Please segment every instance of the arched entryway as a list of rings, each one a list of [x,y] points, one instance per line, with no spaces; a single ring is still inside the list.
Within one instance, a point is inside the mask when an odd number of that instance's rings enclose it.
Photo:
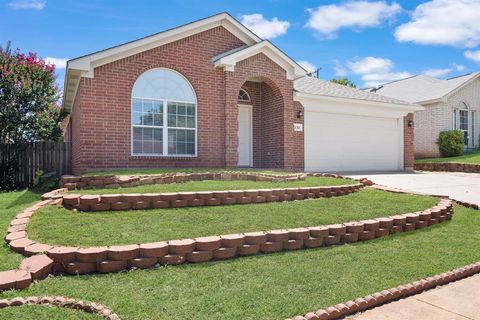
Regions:
[[[283,97],[281,92],[277,85],[269,79],[264,77],[253,77],[244,82],[238,90],[237,107],[238,136],[237,153],[237,167],[243,167],[266,168],[284,168],[284,114],[285,110]]]

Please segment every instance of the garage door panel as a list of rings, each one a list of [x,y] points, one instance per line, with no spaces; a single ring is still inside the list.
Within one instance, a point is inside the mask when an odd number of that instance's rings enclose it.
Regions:
[[[361,116],[324,113],[307,111],[305,115],[305,170],[310,171],[347,171],[398,170],[403,168],[403,122],[396,118],[380,118]]]

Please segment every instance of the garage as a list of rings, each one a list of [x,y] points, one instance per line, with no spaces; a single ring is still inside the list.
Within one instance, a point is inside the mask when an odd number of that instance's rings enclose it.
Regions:
[[[341,172],[364,171],[398,171],[413,168],[413,121],[409,121],[413,112],[423,110],[423,107],[406,102],[359,90],[312,77],[306,77],[295,81],[295,87],[294,100],[300,103],[304,109],[303,129],[304,133],[304,167],[306,172]],[[410,118],[405,117],[410,114]]]
[[[385,170],[403,170],[403,118],[386,118],[341,114],[335,114],[312,111],[305,111],[305,171],[318,171],[322,172],[333,171],[362,171]]]

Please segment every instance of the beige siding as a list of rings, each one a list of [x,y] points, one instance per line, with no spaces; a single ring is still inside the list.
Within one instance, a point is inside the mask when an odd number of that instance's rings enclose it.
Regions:
[[[453,110],[459,106],[462,101],[466,102],[469,106],[471,110],[476,110],[475,129],[474,137],[475,146],[479,147],[480,119],[480,78],[472,83],[448,96],[445,102],[428,105],[424,105],[425,111],[415,112],[414,118],[415,120],[415,154],[417,158],[439,156],[438,146],[436,142],[441,131],[453,129]]]

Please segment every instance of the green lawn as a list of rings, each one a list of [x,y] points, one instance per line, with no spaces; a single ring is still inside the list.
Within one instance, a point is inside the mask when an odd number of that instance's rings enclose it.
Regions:
[[[61,295],[102,303],[113,309],[123,319],[129,320],[160,319],[181,319],[212,320],[247,319],[280,320],[338,303],[439,273],[480,260],[480,212],[456,206],[456,213],[452,221],[427,228],[355,244],[248,257],[224,261],[176,266],[103,275],[54,277],[40,282],[21,292],[8,292],[0,294],[0,298],[35,295]],[[5,316],[5,311],[0,310],[0,319],[16,319],[15,316]],[[63,315],[49,316],[48,320],[64,319]]]
[[[0,309],[0,319],[30,320],[48,320],[60,319],[63,320],[100,320],[104,318],[99,315],[93,314],[89,314],[84,312],[71,309],[55,307],[53,306],[46,306],[44,305],[40,306],[26,305],[28,306],[15,307]]]
[[[145,169],[137,169],[118,169],[101,171],[97,171],[89,172],[84,174],[85,176],[108,175],[142,175],[161,174],[176,173],[180,172],[184,173],[205,172],[226,172],[224,171],[233,172],[247,172],[263,173],[275,175],[280,175],[291,174],[294,172],[290,172],[278,170],[268,170],[248,168],[249,169],[233,168],[167,168]]]
[[[442,162],[463,163],[476,164],[480,164],[480,152],[474,152],[476,153],[472,153],[460,156],[454,157],[438,158],[420,159],[416,160],[416,163],[423,163]]]
[[[25,190],[23,191],[5,193],[0,193],[0,233],[2,237],[0,247],[0,271],[3,271],[18,267],[23,257],[22,256],[11,251],[3,240],[4,235],[11,221],[23,209],[34,203],[36,201],[40,199],[40,194]]]
[[[170,192],[199,191],[241,190],[250,189],[275,188],[301,187],[330,186],[354,184],[359,183],[353,180],[327,177],[309,177],[304,180],[297,181],[281,182],[255,181],[242,180],[232,181],[217,181],[213,180],[197,181],[192,181],[181,183],[158,184],[137,186],[118,189],[97,189],[75,190],[69,193],[92,194],[101,194],[132,193],[147,193]]]
[[[28,226],[29,237],[37,241],[50,244],[87,246],[140,243],[251,231],[311,226],[359,220],[410,212],[426,209],[435,205],[439,200],[431,197],[392,193],[373,189],[365,189],[346,196],[292,202],[221,206],[143,210],[134,210],[114,212],[79,213],[60,207],[46,207],[34,216]]]

